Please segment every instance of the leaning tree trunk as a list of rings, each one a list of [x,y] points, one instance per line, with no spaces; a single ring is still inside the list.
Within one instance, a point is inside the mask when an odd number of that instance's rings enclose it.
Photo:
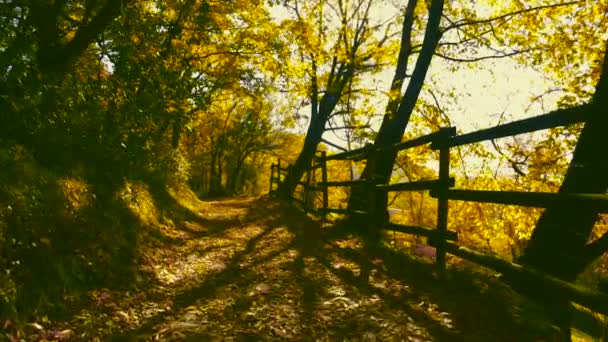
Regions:
[[[317,115],[312,117],[311,122],[308,128],[303,147],[297,159],[290,169],[283,182],[279,186],[277,191],[280,198],[288,199],[295,190],[297,183],[302,177],[311,164],[325,128],[325,121]]]
[[[341,65],[336,75],[330,77],[334,82],[328,81],[325,95],[318,101],[317,68],[313,57],[312,67],[311,94],[311,118],[305,139],[303,147],[297,159],[290,169],[283,182],[279,184],[277,191],[279,197],[285,200],[289,199],[295,190],[298,182],[310,166],[325,129],[326,124],[341,97],[347,83],[351,80],[354,75],[354,70],[352,65],[348,64]]]
[[[531,266],[567,281],[574,281],[583,270],[606,251],[608,235],[594,242],[589,242],[594,225],[598,218],[598,211],[589,207],[573,205],[569,206],[557,206],[546,209],[541,216],[519,263]],[[608,123],[608,56],[605,54],[602,73],[591,102],[589,118],[582,131],[573,154],[571,162],[559,191],[563,194],[572,193],[588,193],[605,194],[608,188],[608,135],[606,131]],[[555,315],[554,319],[564,331],[564,340],[569,340],[570,310],[568,301],[553,293],[542,290],[533,294],[537,299],[541,299]]]
[[[434,53],[440,38],[439,26],[444,4],[444,0],[434,0],[431,4],[423,45],[408,86],[400,102],[390,100],[379,132],[374,143],[374,147],[384,147],[400,142],[421,90]],[[411,52],[411,44],[410,39],[416,1],[410,0],[404,16],[404,23],[399,57],[395,74],[391,87],[391,94],[400,93],[407,67],[407,60]],[[367,158],[373,158],[372,163],[368,162],[361,176],[364,180],[370,178],[370,170],[368,165],[374,164],[373,180],[385,183],[389,181],[392,173],[394,162],[396,158],[396,152],[384,152],[371,155]],[[367,210],[369,205],[368,201],[369,197],[365,188],[353,188],[349,201],[349,210]],[[387,192],[378,192],[376,196],[374,213],[378,214],[382,213],[380,217],[374,218],[379,221],[387,220],[388,216],[386,209],[387,203]]]

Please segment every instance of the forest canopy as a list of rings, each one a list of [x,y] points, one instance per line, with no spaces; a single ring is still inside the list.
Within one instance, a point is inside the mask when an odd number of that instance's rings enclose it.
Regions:
[[[592,174],[572,174],[571,163],[608,147],[601,129],[606,122],[605,50],[608,39],[608,4],[604,1],[533,1],[253,0],[57,0],[53,1],[5,0],[0,3],[0,314],[26,318],[38,313],[61,313],[68,309],[56,303],[59,297],[134,278],[156,231],[187,222],[189,202],[176,200],[262,194],[268,192],[271,165],[278,159],[291,167],[278,192],[285,198],[292,195],[318,150],[350,150],[370,144],[383,147],[453,125],[460,133],[566,108],[586,108],[594,113],[593,127],[577,124],[453,149],[451,173],[462,189],[574,192],[579,184],[594,193],[606,194],[605,157],[596,157]],[[566,280],[597,286],[600,271],[607,270],[608,218],[593,212],[577,212],[578,245],[572,247],[571,230],[550,239],[551,249],[542,233],[561,219],[548,210],[457,202],[451,205],[450,229],[458,231],[461,243],[537,267]],[[436,172],[434,151],[420,147],[411,153],[373,156],[380,177],[387,182],[427,179]],[[380,205],[400,211],[395,219],[415,225],[434,226],[436,203],[424,193],[398,193]],[[330,177],[339,181],[367,177],[369,172],[363,163],[343,163],[329,169]],[[596,240],[593,257],[577,261],[575,266],[556,269],[557,249],[574,255]],[[357,210],[366,205],[362,193],[339,190],[330,195],[335,204]],[[414,248],[419,240],[402,237],[402,248]],[[97,273],[100,268],[121,272]],[[31,279],[45,279],[45,287]]]

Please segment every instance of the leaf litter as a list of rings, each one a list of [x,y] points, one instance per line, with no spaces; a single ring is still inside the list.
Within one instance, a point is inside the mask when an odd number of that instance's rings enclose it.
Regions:
[[[166,244],[148,248],[142,258],[142,268],[151,278],[136,290],[122,291],[97,290],[90,293],[90,306],[83,309],[70,320],[59,322],[32,322],[30,341],[104,340],[151,341],[192,341],[271,340],[370,341],[396,340],[411,341],[449,341],[526,340],[528,331],[513,329],[516,321],[488,324],[467,322],[467,309],[467,302],[462,293],[446,295],[445,286],[432,276],[428,264],[413,265],[402,263],[399,268],[392,267],[387,256],[366,250],[361,241],[351,235],[336,239],[325,232],[335,228],[316,221],[294,209],[265,198],[238,198],[201,204],[198,222],[188,222],[182,231],[178,226],[173,235],[183,237],[183,245]]]

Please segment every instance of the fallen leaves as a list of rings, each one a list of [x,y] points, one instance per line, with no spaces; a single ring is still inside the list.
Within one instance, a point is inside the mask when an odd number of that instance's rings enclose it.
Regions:
[[[431,298],[414,293],[406,281],[389,275],[385,262],[376,256],[368,259],[369,276],[363,279],[359,276],[362,268],[361,261],[351,257],[348,251],[354,251],[365,259],[361,245],[355,238],[344,239],[328,247],[322,240],[322,235],[312,231],[320,227],[290,211],[283,212],[267,203],[257,204],[250,199],[227,202],[206,203],[205,219],[222,227],[204,227],[203,222],[185,227],[205,235],[185,239],[178,247],[169,243],[146,250],[142,268],[153,275],[153,282],[146,282],[142,292],[114,291],[99,289],[89,292],[91,306],[83,310],[68,323],[35,322],[29,325],[35,340],[106,340],[114,335],[129,331],[144,340],[180,341],[185,339],[219,341],[250,339],[255,340],[321,340],[376,341],[393,340],[434,341],[437,325],[448,332],[455,330],[452,316]],[[273,212],[275,218],[270,219],[269,211]],[[5,328],[13,323],[5,321]],[[248,214],[247,205],[253,206]]]

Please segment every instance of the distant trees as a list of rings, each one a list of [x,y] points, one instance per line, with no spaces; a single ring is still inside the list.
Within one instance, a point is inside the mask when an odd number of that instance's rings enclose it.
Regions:
[[[263,153],[269,154],[282,147],[281,143],[282,133],[277,131],[272,124],[270,115],[271,105],[263,96],[252,94],[242,94],[238,96],[223,93],[224,101],[216,101],[208,108],[207,115],[200,118],[197,125],[193,126],[183,142],[186,151],[196,168],[192,170],[193,182],[197,191],[204,195],[212,196],[238,194],[244,192],[244,186],[252,175],[245,177],[247,165],[253,165],[252,158]]]

